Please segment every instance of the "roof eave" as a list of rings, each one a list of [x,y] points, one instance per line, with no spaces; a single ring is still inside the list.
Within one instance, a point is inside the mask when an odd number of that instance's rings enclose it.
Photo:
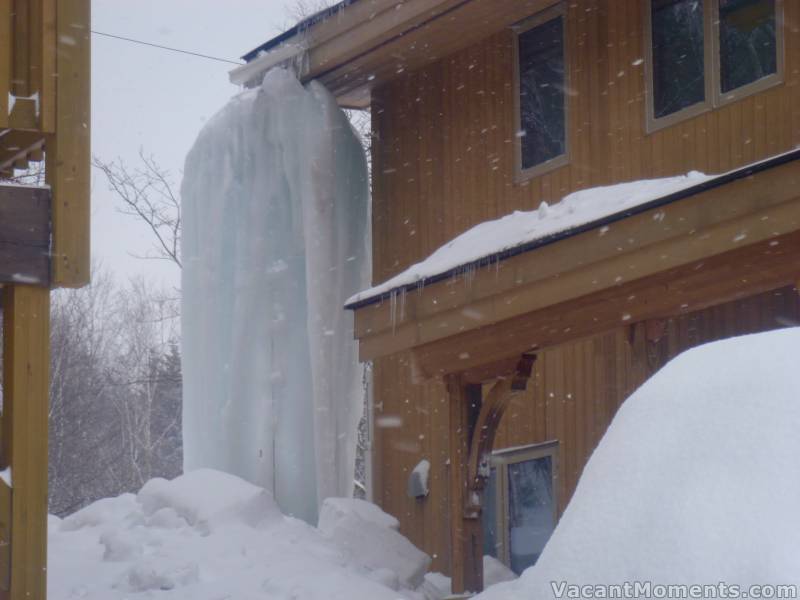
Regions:
[[[600,228],[648,211],[668,205],[701,193],[782,165],[791,162],[800,160],[800,147],[793,150],[741,168],[733,170],[698,184],[625,210],[532,241],[458,266],[424,280],[396,287],[386,292],[363,298],[345,305],[344,309],[355,310],[389,299],[392,295],[413,291],[452,278],[458,274],[488,265],[494,265],[502,261],[575,236],[585,232]]]

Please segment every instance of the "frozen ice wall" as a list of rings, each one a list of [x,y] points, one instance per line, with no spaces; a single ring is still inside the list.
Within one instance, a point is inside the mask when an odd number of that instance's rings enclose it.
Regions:
[[[182,318],[184,389],[183,437],[185,470],[210,467],[234,474],[272,490],[283,511],[315,523],[319,502],[328,496],[348,496],[352,493],[356,430],[363,406],[362,374],[353,340],[352,317],[341,308],[348,296],[363,288],[368,278],[368,187],[365,154],[346,117],[323,86],[313,82],[304,88],[290,71],[275,68],[266,75],[261,87],[235,96],[204,128],[187,157],[182,188],[183,231]]]

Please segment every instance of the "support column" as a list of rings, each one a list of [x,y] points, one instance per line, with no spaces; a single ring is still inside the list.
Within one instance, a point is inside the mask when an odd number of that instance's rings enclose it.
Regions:
[[[10,539],[1,540],[10,545],[10,580],[0,575],[0,583],[10,583],[0,593],[1,600],[46,600],[48,444],[49,331],[49,289],[24,285],[15,285],[2,288],[3,324],[3,405],[0,446],[0,469],[6,470],[6,480],[10,480],[10,529],[8,525],[8,514],[0,512],[0,536],[10,534]],[[0,493],[0,500],[8,495]]]
[[[449,405],[449,454],[450,458],[449,481],[450,515],[450,540],[451,544],[450,561],[452,589],[453,594],[483,591],[482,545],[482,526],[480,518],[480,510],[469,510],[469,506],[476,504],[467,496],[471,493],[468,483],[468,460],[471,434],[480,405],[481,385],[465,383],[460,375],[448,376],[447,384]]]

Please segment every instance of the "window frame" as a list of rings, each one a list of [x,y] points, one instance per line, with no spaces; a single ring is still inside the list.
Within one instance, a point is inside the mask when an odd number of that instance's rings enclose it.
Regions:
[[[664,117],[656,118],[654,112],[654,100],[652,26],[652,0],[643,1],[644,10],[644,18],[645,100],[646,108],[645,129],[647,134],[651,134],[720,107],[725,106],[784,83],[785,48],[784,37],[784,0],[775,0],[776,22],[776,73],[760,79],[726,93],[721,92],[721,82],[719,24],[719,0],[704,0],[704,76],[705,100]]]
[[[509,527],[508,466],[516,463],[543,458],[547,456],[551,457],[551,467],[552,487],[554,498],[553,511],[554,522],[557,522],[560,503],[560,496],[557,488],[559,468],[559,453],[560,445],[558,439],[550,441],[494,451],[491,456],[491,467],[496,469],[495,493],[496,505],[495,526],[497,534],[498,559],[508,567],[511,563],[508,525]]]
[[[568,24],[566,3],[559,2],[515,24],[511,28],[513,39],[512,47],[513,51],[513,97],[514,125],[513,131],[514,139],[514,181],[518,184],[569,164],[570,144],[569,95],[567,91],[570,87],[570,52],[568,42]],[[564,68],[564,123],[565,127],[564,152],[558,156],[536,165],[522,169],[522,139],[518,134],[521,130],[521,105],[520,92],[521,84],[519,58],[519,41],[520,35],[556,18],[561,18],[563,23],[562,32],[562,41]]]
[[[704,4],[703,18],[704,46],[703,50],[704,62],[704,100],[665,116],[657,118],[655,117],[654,66],[652,24],[652,0],[647,0],[644,4],[644,25],[646,97],[646,129],[649,134],[712,110],[713,106],[713,84],[709,75],[709,67],[713,60],[713,51],[712,46],[709,42],[714,34],[709,17],[710,13]],[[714,0],[705,0],[709,2]]]
[[[725,93],[721,89],[721,64],[719,0],[710,0],[712,4],[712,27],[713,35],[711,39],[713,47],[713,71],[712,75],[715,107],[725,106],[749,96],[767,90],[784,82],[784,56],[785,52],[784,39],[784,21],[783,0],[775,0],[776,52],[776,72],[772,74]]]

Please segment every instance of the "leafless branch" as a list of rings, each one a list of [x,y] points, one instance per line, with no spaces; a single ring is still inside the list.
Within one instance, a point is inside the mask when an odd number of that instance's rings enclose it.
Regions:
[[[181,268],[180,251],[181,207],[179,197],[174,191],[170,173],[159,165],[153,157],[140,149],[139,154],[140,166],[130,168],[120,157],[107,163],[95,155],[91,163],[104,174],[110,189],[122,202],[120,213],[136,217],[147,225],[155,237],[155,253],[139,257],[149,259],[168,260]]]

